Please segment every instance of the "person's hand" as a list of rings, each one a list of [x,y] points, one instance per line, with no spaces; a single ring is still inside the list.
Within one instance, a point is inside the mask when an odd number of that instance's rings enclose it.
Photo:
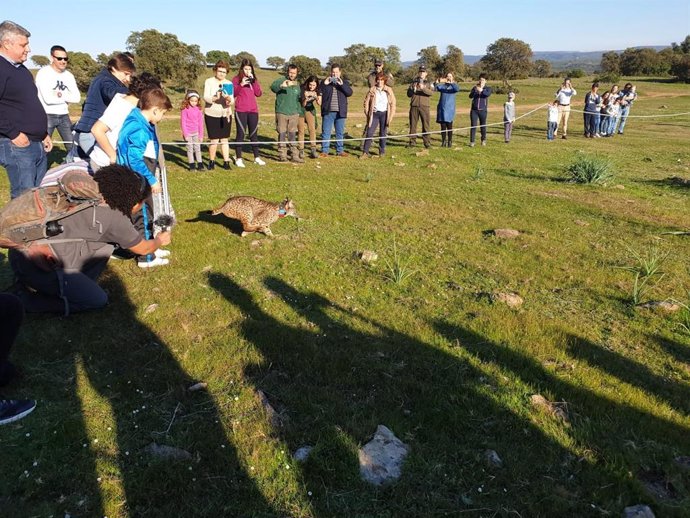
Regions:
[[[15,146],[20,147],[27,147],[30,143],[29,139],[28,138],[24,133],[20,132],[18,136],[11,140],[11,141]]]
[[[117,154],[115,153],[108,155],[108,156],[110,164],[116,164],[117,162]]]
[[[155,194],[162,193],[162,188],[160,183],[158,182],[151,186],[151,189],[152,193],[157,193]]]
[[[171,240],[171,232],[169,231],[163,231],[165,232],[161,232],[156,236],[155,240],[158,244],[157,248],[170,244]]]
[[[42,142],[43,146],[45,152],[48,153],[52,150],[53,146],[53,144],[52,140],[50,136],[46,136],[43,140]]]
[[[329,84],[333,81],[332,80],[331,76],[329,76],[324,80],[324,84],[328,85]]]

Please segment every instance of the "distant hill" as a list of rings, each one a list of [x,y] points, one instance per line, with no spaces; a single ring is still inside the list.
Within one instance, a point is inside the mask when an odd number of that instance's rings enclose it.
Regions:
[[[542,59],[550,62],[554,70],[562,70],[578,68],[588,72],[592,72],[598,69],[601,60],[602,54],[609,51],[592,51],[588,52],[572,51],[534,51],[533,56],[533,60],[537,60]],[[466,64],[473,64],[481,59],[484,55],[465,55],[464,58]],[[641,46],[636,48],[651,48],[658,51],[668,46]],[[415,64],[415,61],[402,62],[404,68]],[[618,54],[624,51],[617,50]]]

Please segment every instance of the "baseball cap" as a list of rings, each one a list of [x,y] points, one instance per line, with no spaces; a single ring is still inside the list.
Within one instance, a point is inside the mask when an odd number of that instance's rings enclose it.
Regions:
[[[424,65],[420,65],[419,68],[419,72],[426,72],[427,70],[426,66]]]
[[[383,61],[380,59],[376,59],[375,61],[375,65],[377,66],[379,65],[383,65]]]

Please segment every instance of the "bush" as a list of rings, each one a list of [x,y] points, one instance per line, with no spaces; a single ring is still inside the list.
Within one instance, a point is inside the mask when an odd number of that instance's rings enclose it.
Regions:
[[[573,70],[566,71],[565,76],[567,76],[573,78],[580,78],[586,76],[586,72],[584,70],[580,69],[571,69]]]
[[[613,178],[613,174],[612,167],[610,162],[596,157],[584,156],[580,156],[569,166],[566,171],[571,182],[580,183],[586,183],[590,184],[603,183]]]
[[[494,88],[493,89],[493,93],[496,94],[502,94],[506,95],[510,92],[514,92],[515,94],[519,94],[519,89],[510,85],[506,85],[502,86],[498,86]]]
[[[614,84],[618,83],[620,79],[620,75],[616,73],[612,72],[604,72],[595,80],[600,82],[601,83],[609,83]]]

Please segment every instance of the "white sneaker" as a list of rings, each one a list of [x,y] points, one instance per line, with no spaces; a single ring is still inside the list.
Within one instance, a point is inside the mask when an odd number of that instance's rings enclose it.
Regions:
[[[156,250],[155,250],[154,254],[156,258],[166,258],[170,256],[171,255],[171,251],[163,249],[158,249]]]
[[[255,164],[262,166],[266,165],[266,162],[261,159],[260,157],[256,157],[254,160]]]
[[[165,265],[169,264],[169,260],[164,258],[157,257],[150,261],[139,261],[137,265],[141,268],[151,268]]]
[[[236,159],[235,160],[235,166],[239,168],[245,168],[245,166],[242,158],[238,158]]]

